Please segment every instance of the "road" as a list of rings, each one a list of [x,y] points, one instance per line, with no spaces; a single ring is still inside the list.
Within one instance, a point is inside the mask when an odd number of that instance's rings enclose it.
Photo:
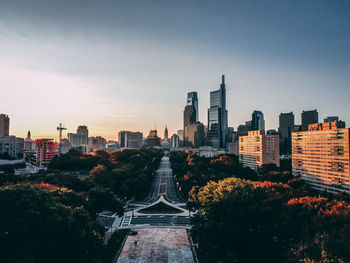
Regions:
[[[151,203],[158,199],[162,194],[166,200],[172,203],[183,203],[183,202],[175,185],[175,181],[174,180],[170,162],[168,157],[164,156],[161,161],[158,169],[155,173],[155,178],[153,182],[149,196],[145,199],[144,203]]]

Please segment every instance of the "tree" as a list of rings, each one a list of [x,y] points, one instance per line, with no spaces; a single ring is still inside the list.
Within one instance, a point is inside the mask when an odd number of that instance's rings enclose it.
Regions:
[[[108,210],[116,213],[120,216],[123,215],[123,206],[121,202],[118,198],[110,189],[97,186],[93,188],[88,192],[88,196],[87,209],[90,213],[91,217],[94,218],[96,217],[97,213],[101,212],[104,210]]]
[[[75,195],[71,190],[46,184],[33,185],[29,184],[19,184],[0,187],[0,261],[5,263],[26,262],[32,263],[51,262],[98,262],[103,251],[103,244],[100,230],[93,223],[90,219],[88,212],[83,208],[82,203],[75,203],[68,195]]]

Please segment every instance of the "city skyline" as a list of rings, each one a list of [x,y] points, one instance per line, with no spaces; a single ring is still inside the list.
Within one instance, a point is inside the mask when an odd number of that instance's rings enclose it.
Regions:
[[[48,137],[58,139],[56,128],[61,121],[68,129],[64,134],[75,131],[78,125],[87,125],[92,136],[100,135],[109,139],[117,140],[118,130],[140,131],[145,135],[156,125],[160,132],[168,125],[170,135],[182,128],[184,95],[192,91],[198,92],[199,108],[199,120],[207,126],[207,110],[209,106],[209,93],[217,88],[219,76],[226,75],[228,125],[235,128],[249,119],[254,109],[263,112],[267,129],[278,129],[279,114],[294,111],[296,124],[301,124],[300,115],[303,110],[318,109],[320,121],[327,116],[336,115],[350,124],[350,110],[347,103],[350,93],[349,35],[349,4],[343,0],[331,5],[324,2],[314,1],[304,3],[268,1],[263,4],[256,1],[251,3],[223,1],[212,3],[204,1],[200,3],[181,1],[175,3],[130,1],[126,2],[106,1],[102,4],[85,1],[62,1],[54,3],[47,1],[35,1],[30,4],[24,1],[13,1],[0,4],[0,76],[2,104],[0,111],[11,118],[11,134],[24,138],[30,129],[34,138]]]

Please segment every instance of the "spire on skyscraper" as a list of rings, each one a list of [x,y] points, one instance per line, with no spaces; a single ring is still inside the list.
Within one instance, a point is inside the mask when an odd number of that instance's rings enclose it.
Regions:
[[[168,130],[166,125],[164,133],[164,139],[168,139]]]

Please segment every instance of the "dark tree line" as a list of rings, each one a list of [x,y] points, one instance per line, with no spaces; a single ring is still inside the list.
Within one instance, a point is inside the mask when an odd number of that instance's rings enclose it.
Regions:
[[[158,167],[162,155],[162,151],[146,148],[139,150],[125,150],[121,152],[108,153],[104,151],[98,151],[93,155],[86,155],[79,151],[73,150],[52,160],[48,171],[26,177],[16,176],[12,174],[4,174],[0,176],[0,262],[8,263],[23,262],[29,263],[52,262],[111,262],[126,233],[120,232],[114,234],[107,245],[103,245],[104,228],[97,224],[96,219],[99,212],[107,210],[123,215],[123,199],[134,197],[142,199],[147,194],[153,179],[154,172]],[[75,172],[79,170],[88,172],[88,176],[81,176]]]
[[[264,165],[256,172],[248,168],[240,167],[237,156],[231,155],[223,155],[213,158],[200,157],[191,153],[178,152],[171,154],[172,166],[183,196],[190,198],[189,206],[198,209],[198,213],[192,220],[192,235],[194,242],[198,244],[198,254],[201,262],[314,262],[350,262],[350,197],[345,194],[321,197],[315,192],[307,188],[301,178],[295,178],[291,172],[291,167],[289,161],[283,161],[280,168],[273,165]]]

